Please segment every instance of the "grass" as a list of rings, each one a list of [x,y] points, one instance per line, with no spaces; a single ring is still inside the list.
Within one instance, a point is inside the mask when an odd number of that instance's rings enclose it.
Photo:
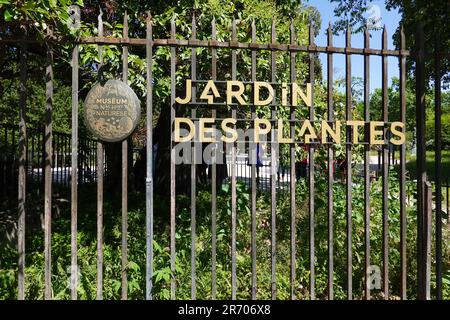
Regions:
[[[450,184],[450,150],[442,150],[442,166],[441,177],[442,185],[443,207],[446,211],[447,201],[447,188]],[[435,151],[426,151],[426,167],[428,179],[433,182],[435,181]],[[416,179],[416,156],[409,156],[407,160],[407,169],[411,175],[411,179]]]
[[[441,178],[443,183],[446,184],[447,181],[450,181],[450,150],[442,150],[442,167]],[[435,151],[426,151],[426,168],[429,180],[431,181],[435,181]],[[407,160],[407,168],[411,175],[411,179],[416,179],[416,156],[409,156]]]

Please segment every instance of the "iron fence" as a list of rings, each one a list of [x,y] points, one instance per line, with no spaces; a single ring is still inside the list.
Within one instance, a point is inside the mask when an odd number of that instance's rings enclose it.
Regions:
[[[73,40],[72,68],[72,135],[58,134],[52,130],[53,66],[52,46],[56,40],[47,40],[48,60],[46,66],[46,116],[44,132],[39,137],[31,134],[32,130],[25,125],[27,45],[34,42],[33,39],[0,39],[0,42],[16,45],[20,48],[20,123],[18,128],[17,153],[4,154],[2,165],[16,165],[18,171],[18,297],[23,300],[25,277],[25,204],[29,180],[38,179],[44,184],[45,209],[45,299],[51,299],[51,201],[52,201],[52,186],[64,181],[66,185],[68,172],[71,174],[71,299],[77,299],[77,240],[79,182],[88,179],[83,170],[92,170],[97,178],[97,299],[103,299],[103,210],[104,142],[79,138],[78,126],[78,104],[79,104],[79,54],[81,45],[122,46],[123,81],[128,82],[128,46],[143,46],[146,50],[146,299],[152,299],[154,289],[154,198],[153,198],[153,54],[157,46],[170,47],[170,118],[171,130],[177,113],[176,94],[177,48],[191,48],[191,78],[196,92],[197,70],[197,48],[205,48],[211,55],[211,80],[220,80],[221,75],[216,71],[221,48],[231,50],[231,60],[226,63],[231,72],[231,80],[238,80],[237,62],[243,52],[251,54],[250,79],[240,79],[256,82],[257,55],[263,52],[270,53],[270,83],[277,83],[277,55],[285,53],[290,56],[289,80],[293,84],[298,78],[296,63],[299,54],[304,54],[308,60],[308,83],[315,84],[314,60],[319,53],[327,56],[327,120],[333,123],[335,105],[333,100],[333,64],[335,55],[345,55],[345,120],[352,120],[352,55],[364,56],[364,123],[370,122],[370,58],[381,57],[383,122],[389,122],[388,57],[398,59],[400,76],[400,121],[406,123],[406,58],[412,54],[406,48],[404,31],[401,32],[399,50],[392,50],[387,47],[388,30],[383,29],[381,49],[370,48],[370,31],[364,33],[364,48],[352,48],[352,33],[347,29],[345,48],[333,46],[333,34],[330,27],[327,32],[328,40],[325,47],[314,42],[313,28],[310,26],[308,45],[299,45],[293,24],[290,29],[290,43],[278,43],[275,23],[271,28],[271,43],[258,43],[256,24],[251,25],[251,43],[242,43],[237,40],[237,23],[234,20],[229,41],[217,41],[215,20],[211,24],[211,39],[197,39],[195,17],[193,17],[191,39],[178,39],[174,20],[171,21],[170,39],[153,39],[153,26],[150,14],[146,22],[146,38],[129,38],[127,14],[124,19],[123,38],[103,37],[101,21],[98,36]],[[227,164],[231,182],[231,298],[236,300],[237,290],[236,240],[237,241],[237,182],[244,178],[250,189],[251,240],[251,299],[258,299],[257,262],[257,238],[258,182],[270,193],[271,200],[270,236],[271,257],[271,297],[277,299],[277,198],[280,184],[290,193],[290,299],[297,299],[296,148],[300,142],[289,143],[289,167],[283,177],[278,179],[276,170],[265,171],[266,164],[259,168],[256,164],[244,165],[237,155],[236,145],[233,145]],[[418,241],[418,298],[430,298],[430,185],[427,183],[424,160],[425,137],[424,60],[423,32],[420,27],[416,38],[418,47],[414,55],[416,59],[418,145],[417,214]],[[315,154],[322,148],[327,154],[327,164],[335,163],[336,158],[332,144],[311,144],[308,150],[309,284],[309,299],[316,299]],[[354,299],[353,266],[354,266],[353,243],[352,191],[356,173],[352,163],[352,131],[348,128],[345,144],[345,162],[343,167],[345,175],[346,203],[346,283],[347,299]],[[381,192],[383,212],[382,227],[382,296],[388,300],[391,295],[389,278],[389,144],[382,146],[380,160]],[[407,268],[408,257],[406,252],[406,149],[404,144],[400,148],[398,180],[400,184],[399,211],[400,211],[400,299],[407,299]],[[122,243],[121,297],[126,300],[128,296],[127,278],[128,252],[128,140],[122,142],[121,182]],[[333,185],[335,181],[334,165],[327,165],[327,299],[334,299],[334,251]],[[176,215],[177,215],[176,181],[177,169],[171,152],[170,164],[170,290],[172,299],[176,298]],[[217,179],[217,166],[214,162],[210,165],[210,188],[211,190],[211,297],[214,299],[217,293],[217,192],[220,182]],[[371,264],[371,243],[370,244],[371,198],[370,197],[371,170],[370,170],[370,144],[364,144],[364,159],[362,165],[363,184],[364,184],[364,265],[367,271]],[[197,293],[196,272],[197,166],[194,158],[190,167],[190,199],[191,199],[191,297],[195,299]],[[442,297],[441,201],[437,199],[436,223],[437,298]],[[290,130],[293,137],[295,134],[295,124],[301,120],[297,119],[294,106],[290,108]],[[271,104],[270,122],[274,125],[277,117],[276,99]],[[365,298],[370,300],[369,272],[364,275]],[[238,119],[238,107],[234,104],[229,105],[232,119],[248,121],[248,119]],[[197,119],[197,110],[202,104],[196,101],[191,106],[191,119]],[[211,105],[211,118],[218,118],[220,105]],[[309,110],[309,120],[315,121],[316,109],[313,103]],[[270,153],[270,168],[277,162],[275,151]],[[251,105],[251,120],[257,118],[255,106]],[[171,151],[175,147],[173,130],[167,133],[171,135]],[[2,179],[8,179],[9,170],[2,170]],[[436,66],[437,83],[439,82],[439,65]],[[436,181],[436,189],[441,187],[441,181]],[[436,107],[440,107],[438,95],[436,98]],[[32,165],[31,176],[27,168]],[[105,63],[100,53],[100,62]],[[52,170],[53,166],[62,170]],[[448,207],[448,187],[447,187],[447,207]]]

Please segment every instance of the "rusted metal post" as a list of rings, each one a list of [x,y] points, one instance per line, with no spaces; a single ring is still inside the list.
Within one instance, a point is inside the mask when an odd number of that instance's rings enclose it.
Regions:
[[[97,142],[97,300],[103,300],[103,228],[103,193],[104,183],[103,179],[104,175],[104,147],[102,142],[99,139]],[[99,63],[99,72],[102,72],[103,60],[103,47],[98,45]],[[98,35],[103,37],[103,27],[102,14],[101,10],[98,19]],[[103,79],[102,75],[99,73],[99,79]]]
[[[146,72],[147,76],[147,95],[146,104],[147,109],[146,136],[147,136],[146,149],[146,220],[146,299],[150,301],[153,297],[153,261],[154,257],[153,244],[153,165],[153,83],[153,75],[152,71],[153,65],[153,38],[151,14],[148,12],[146,21],[147,27],[146,58],[147,68]]]
[[[450,183],[449,178],[447,178],[446,189],[446,201],[447,199],[446,205],[447,219],[447,223],[449,223],[450,219]]]
[[[352,256],[353,258],[352,249],[352,164],[352,150],[351,146],[352,136],[352,130],[347,126],[346,138],[347,136],[346,153],[346,218],[347,228],[346,232],[347,240],[347,300],[353,300],[353,265]],[[352,99],[351,78],[351,54],[346,51],[346,77],[345,75],[346,83],[346,121],[352,120],[353,103]],[[350,27],[347,27],[346,36],[346,48],[351,48],[351,31]]]
[[[26,89],[27,67],[27,48],[26,44],[22,42],[20,45],[20,85],[19,108],[19,115],[20,119],[19,128],[19,157],[18,188],[18,271],[18,300],[25,300],[25,217],[26,213],[25,209],[26,199],[26,176],[25,165],[27,145],[26,116],[26,97],[27,93]],[[6,131],[5,129],[5,139],[7,139]],[[3,174],[6,176],[6,169]]]
[[[423,291],[425,300],[431,300],[431,240],[432,218],[432,208],[433,200],[432,201],[433,192],[431,182],[427,181],[425,183],[424,198],[425,202],[424,204],[425,208],[424,231],[424,268],[424,286]]]
[[[52,157],[53,153],[52,146],[53,139],[52,132],[52,120],[53,98],[53,51],[52,44],[48,42],[47,53],[46,80],[46,101],[45,124],[45,167],[44,210],[45,251],[45,299],[48,300],[52,299],[51,268],[51,223],[52,193],[52,164],[53,160]],[[49,28],[49,36],[53,35]]]
[[[231,283],[232,289],[231,296],[232,300],[236,300],[237,283],[236,274],[236,239],[237,217],[237,212],[236,175],[236,162],[237,152],[236,143],[234,142],[232,146],[232,156],[231,179],[231,229],[232,227],[231,234]],[[236,80],[237,72],[236,73],[237,65],[237,54],[235,49],[232,49],[231,54],[231,68],[232,68],[231,72],[232,80]],[[233,18],[232,27],[232,41],[237,42],[236,20]],[[232,106],[232,118],[235,119],[237,118],[236,106]]]
[[[441,153],[442,145],[441,122],[442,109],[441,104],[441,62],[439,54],[440,54],[440,42],[437,33],[435,33],[435,68],[434,72],[435,98],[435,176],[436,198],[436,214],[435,229],[436,265],[436,297],[438,300],[442,300],[442,292],[443,288],[442,279],[442,165],[441,160],[442,156]]]
[[[382,155],[382,234],[383,232],[382,241],[382,252],[383,266],[382,271],[383,275],[382,278],[384,299],[389,300],[389,230],[388,223],[389,213],[388,202],[389,156],[388,152],[390,147],[388,138],[387,137],[387,128],[385,125],[384,130],[384,138],[385,144],[383,144]],[[382,56],[382,95],[383,117],[383,122],[388,123],[388,67],[388,61],[386,56]],[[382,47],[385,51],[387,48],[387,30],[385,25],[382,35]]]
[[[334,174],[334,152],[333,147],[329,144],[327,148],[328,152],[328,201],[327,205],[328,225],[328,283],[327,287],[329,300],[334,300],[334,237],[333,208],[333,196]],[[330,123],[334,121],[333,84],[333,56],[330,52],[327,56],[327,119]],[[333,46],[333,33],[331,23],[327,30],[327,46]]]
[[[71,153],[71,276],[70,281],[71,297],[72,301],[77,299],[77,287],[78,285],[77,280],[78,276],[77,259],[77,215],[78,191],[77,187],[78,179],[78,94],[79,50],[79,46],[75,45],[72,54],[72,130]]]
[[[215,301],[217,292],[217,274],[216,270],[217,258],[217,151],[218,145],[216,142],[213,149],[213,154],[211,166],[211,215],[211,237],[212,241],[211,246],[211,298]],[[211,50],[211,76],[213,81],[217,81],[217,50],[213,47]],[[212,41],[216,41],[216,22],[214,16],[211,24],[212,32]],[[215,106],[213,106],[211,112],[212,117],[214,120],[217,116],[217,111]],[[215,131],[216,127],[215,124],[211,127],[214,131],[214,138],[216,135]]]
[[[127,270],[128,266],[128,202],[128,139],[122,140],[122,246],[121,250],[122,258],[122,280],[121,284],[122,290],[122,300],[127,300],[128,298]],[[124,83],[128,83],[128,48],[125,44],[122,49],[123,51],[123,65],[122,74]],[[128,38],[128,17],[127,12],[125,12],[123,26],[123,37],[126,41]]]
[[[296,159],[295,148],[295,144],[291,142],[290,147],[290,211],[291,215],[290,238],[290,245],[291,249],[290,262],[291,266],[290,275],[290,297],[292,301],[296,299],[295,287],[296,277],[296,170],[295,165]],[[290,77],[291,83],[296,82],[297,75],[296,72],[296,52],[290,52]],[[295,107],[291,106],[290,115],[290,131],[291,139],[294,139],[295,135]],[[296,43],[295,29],[293,23],[291,20],[290,29],[290,43],[295,46]],[[282,128],[278,129],[282,131]]]
[[[365,228],[364,237],[364,242],[365,252],[364,256],[365,278],[365,299],[369,301],[371,297],[370,286],[370,209],[370,145],[366,143],[365,147],[364,160],[364,230]],[[364,121],[366,122],[365,131],[365,137],[366,141],[370,141],[369,137],[370,133],[368,123],[370,120],[370,55],[364,55]],[[364,48],[369,49],[370,47],[370,33],[368,27],[366,26],[364,34]]]
[[[197,181],[196,160],[196,146],[200,147],[200,145],[196,143],[196,135],[194,135],[194,142],[191,149],[192,154],[191,173],[191,243],[191,299],[196,299],[197,288],[196,281],[196,202],[197,196],[196,185]],[[191,48],[191,77],[194,82],[197,80],[197,48]],[[191,38],[194,42],[197,40],[196,35],[196,24],[195,15],[192,16],[192,31]],[[196,101],[196,85],[194,85],[191,92],[193,101]],[[197,118],[196,107],[192,107],[191,114],[192,119]]]
[[[402,144],[400,151],[400,225],[400,245],[401,267],[401,280],[400,295],[402,300],[407,300],[407,250],[406,252],[407,242],[406,235],[407,229],[407,218],[406,205],[407,201],[406,196],[406,145]],[[400,94],[401,122],[406,125],[406,56],[402,54],[399,59],[400,59]],[[400,47],[401,51],[404,51],[406,47],[406,43],[403,25],[400,32]]]
[[[426,150],[425,145],[425,121],[426,117],[425,110],[425,69],[424,42],[423,23],[419,23],[417,27],[416,38],[416,111],[416,118],[417,132],[416,136],[417,154],[416,168],[417,176],[417,263],[418,285],[418,299],[426,299],[425,281],[426,271],[425,236],[425,221],[424,190],[426,178],[425,154]]]
[[[256,301],[257,297],[257,253],[256,232],[257,224],[256,209],[257,204],[256,200],[258,187],[256,179],[256,160],[258,156],[257,153],[257,146],[254,142],[249,146],[253,151],[253,159],[251,159],[251,247],[252,269],[252,294],[251,298]],[[256,81],[256,50],[251,50],[251,81],[254,82]],[[256,43],[256,27],[255,20],[252,20],[251,29],[251,39],[252,43]],[[253,104],[251,107],[251,118],[253,121],[256,117],[256,112],[255,107]],[[253,130],[255,125],[252,125]],[[258,182],[259,184],[259,177]]]
[[[171,124],[170,128],[171,132],[170,147],[171,156],[170,167],[170,261],[171,279],[170,283],[171,289],[171,299],[175,301],[176,295],[176,281],[175,268],[176,246],[175,232],[176,224],[176,182],[175,152],[174,143],[174,122],[176,114],[175,98],[176,88],[176,46],[171,46],[171,63],[170,65],[171,81],[170,120]],[[172,17],[171,24],[171,40],[175,40],[176,27],[175,24],[175,16]]]
[[[276,299],[277,290],[276,285],[276,255],[277,251],[276,246],[276,209],[277,205],[276,200],[276,174],[278,169],[276,165],[278,159],[278,166],[282,165],[279,160],[279,144],[275,140],[275,130],[271,130],[271,171],[270,175],[271,193],[271,296],[272,300]],[[272,83],[276,83],[276,51],[271,51],[271,79]],[[272,127],[274,128],[276,124],[276,99],[274,95],[272,102],[271,109],[271,119]],[[271,30],[271,43],[276,45],[276,33],[275,22],[273,19]]]
[[[313,300],[315,299],[315,233],[315,191],[314,148],[314,144],[311,144],[308,149],[309,167],[309,178],[308,182],[309,192],[309,201],[308,205],[309,215],[309,230],[310,258],[309,256],[310,264],[310,299]],[[311,99],[312,103],[309,109],[310,111],[309,118],[312,123],[314,120],[314,88],[315,76],[314,74],[315,70],[314,66],[315,62],[315,55],[311,51],[309,54],[309,81],[311,85]],[[309,45],[314,47],[314,30],[311,23],[309,29]]]

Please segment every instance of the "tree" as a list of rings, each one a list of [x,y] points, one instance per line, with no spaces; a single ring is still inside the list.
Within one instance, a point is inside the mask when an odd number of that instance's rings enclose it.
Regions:
[[[414,85],[414,81],[410,77],[407,81],[405,96],[406,94],[406,125],[407,141],[411,143],[414,139],[414,132],[416,125],[415,111],[416,107]],[[391,86],[388,89],[388,114],[390,122],[400,121],[401,117],[400,102],[400,84],[398,78],[393,78]],[[370,115],[371,119],[383,119],[382,88],[378,88],[370,95]],[[430,101],[430,96],[428,93],[427,101]],[[363,105],[359,106],[362,110]]]
[[[434,71],[434,54],[437,42],[440,48],[439,52],[443,53],[441,60],[443,80],[444,86],[448,87],[450,84],[450,61],[448,55],[448,49],[450,46],[450,31],[448,27],[448,21],[450,21],[450,1],[405,0],[385,0],[387,10],[398,9],[401,16],[400,25],[395,32],[394,37],[394,43],[399,49],[400,27],[403,26],[406,36],[406,45],[408,49],[415,50],[415,37],[417,26],[417,22],[423,22],[424,26],[425,46],[427,52],[433,54],[426,61],[426,73],[429,80],[433,79]],[[334,31],[339,32],[345,30],[348,24],[354,29],[354,32],[361,32],[368,21],[365,15],[370,6],[370,0],[331,0],[331,2],[335,2],[339,4],[333,13],[341,19],[334,25]],[[408,69],[412,73],[414,70],[414,62],[412,56],[408,60]]]
[[[154,38],[170,38],[170,21],[174,17],[177,30],[177,37],[185,39],[190,38],[192,14],[197,17],[197,38],[202,39],[210,39],[211,31],[211,21],[214,16],[217,24],[217,40],[230,39],[232,20],[236,19],[238,26],[238,40],[242,42],[251,42],[251,20],[256,19],[258,42],[270,42],[270,28],[273,19],[276,23],[278,43],[289,43],[289,27],[292,20],[300,44],[307,44],[309,23],[313,25],[315,35],[320,31],[320,14],[314,8],[303,5],[301,0],[238,0],[233,2],[214,0],[201,1],[181,0],[159,0],[151,2],[127,1],[80,1],[82,19],[81,27],[76,30],[68,28],[69,17],[68,8],[71,1],[46,1],[28,2],[6,1],[2,2],[0,19],[3,20],[0,36],[17,36],[23,32],[22,23],[27,21],[25,29],[29,38],[41,38],[45,36],[50,26],[56,38],[69,39],[78,36],[97,36],[98,7],[102,8],[105,35],[121,37],[123,28],[122,21],[125,10],[129,15],[129,36],[145,38],[145,25],[146,11],[152,11]],[[156,47],[154,54],[154,86],[155,136],[160,138],[156,162],[160,179],[156,179],[156,190],[162,194],[168,194],[169,179],[168,160],[168,140],[162,138],[168,134],[170,126],[170,117],[167,117],[170,101],[170,49],[166,47]],[[83,46],[80,56],[80,101],[83,101],[88,89],[97,81],[99,65],[98,51],[96,46]],[[129,57],[129,78],[131,86],[144,101],[146,96],[145,83],[145,47],[131,47]],[[71,40],[54,46],[55,56],[59,57],[55,62],[55,74],[63,83],[70,85],[71,77],[67,62],[71,59]],[[121,78],[121,48],[105,46],[103,52],[105,63],[103,70],[106,78]],[[182,91],[183,79],[190,77],[190,48],[182,48],[178,50],[177,73],[177,87]],[[210,78],[210,50],[198,49],[198,77]],[[220,57],[218,67],[218,75],[230,79],[231,50],[218,50]],[[251,60],[249,53],[239,53],[237,73],[240,79],[250,79]],[[269,53],[258,53],[257,79],[269,79],[270,72]],[[289,54],[279,54],[277,59],[278,65],[278,80],[289,81]],[[308,73],[308,55],[298,54],[297,64],[298,82],[306,81]],[[9,53],[2,56],[0,63],[9,67],[11,61],[17,61],[17,49],[8,47],[2,48]],[[43,61],[47,49],[44,45],[33,47],[37,57]],[[321,80],[320,61],[315,58],[315,70],[317,82]],[[42,73],[45,63],[36,63],[35,74]],[[114,161],[116,155],[120,157],[120,152],[113,151],[108,159],[120,165],[120,161]],[[17,74],[17,70],[9,70],[5,68],[2,73]],[[257,112],[269,114],[269,108],[260,108]],[[110,163],[109,167],[114,172],[120,172]],[[145,135],[145,130],[137,130],[138,134]],[[247,110],[242,112],[241,117],[246,114]],[[142,117],[142,127],[146,119]],[[113,183],[116,188],[120,184]]]

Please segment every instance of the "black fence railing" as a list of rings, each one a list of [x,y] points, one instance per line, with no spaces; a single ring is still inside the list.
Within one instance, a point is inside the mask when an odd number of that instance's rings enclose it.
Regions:
[[[14,199],[18,189],[18,147],[19,127],[7,124],[0,124],[0,199]],[[26,190],[42,193],[44,186],[45,133],[43,128],[39,128],[27,127],[27,146],[26,161],[27,185],[31,187]],[[69,188],[71,177],[71,135],[61,132],[53,131],[52,156],[52,181],[56,188]],[[96,140],[88,138],[82,137],[78,140],[79,149],[78,150],[78,186],[96,181]]]

